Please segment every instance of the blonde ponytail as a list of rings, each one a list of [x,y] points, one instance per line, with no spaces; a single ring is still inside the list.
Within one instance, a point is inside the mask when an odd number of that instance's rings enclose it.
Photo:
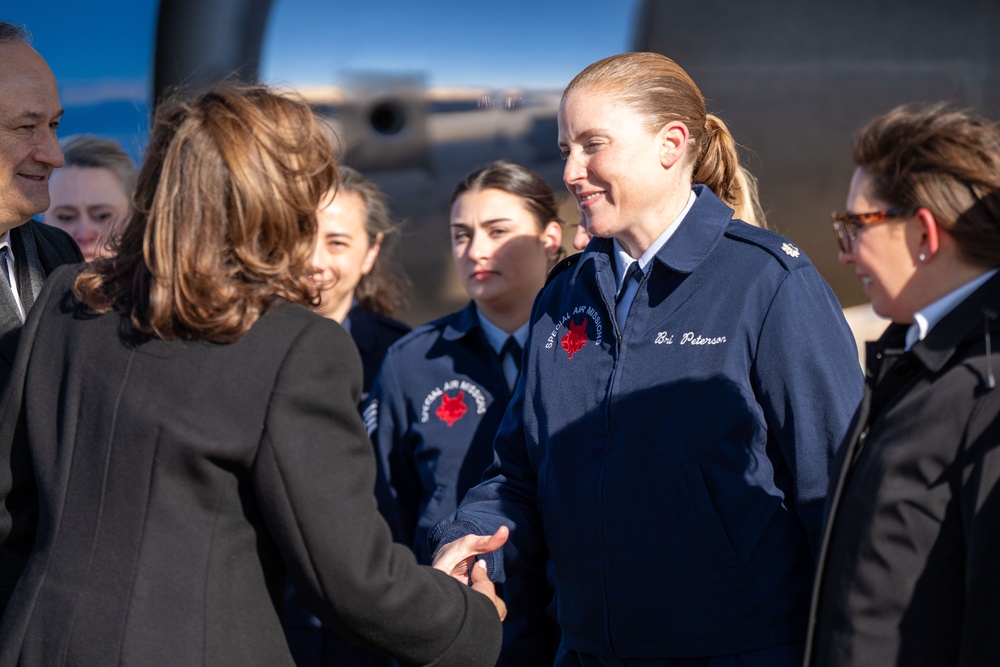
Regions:
[[[708,113],[706,117],[704,138],[694,170],[693,182],[705,184],[721,199],[735,210],[735,217],[757,226],[767,228],[763,211],[759,201],[756,178],[740,165],[736,142],[725,123],[714,114]]]

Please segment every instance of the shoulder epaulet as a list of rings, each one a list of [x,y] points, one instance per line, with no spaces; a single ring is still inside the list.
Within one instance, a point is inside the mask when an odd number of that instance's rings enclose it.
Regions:
[[[583,253],[577,253],[559,261],[550,271],[545,282],[546,286],[559,274],[565,270],[574,266],[578,263]]]
[[[727,235],[759,247],[766,251],[781,263],[785,268],[790,269],[811,264],[805,252],[784,237],[774,232],[751,225],[737,220],[730,224],[726,231]]]

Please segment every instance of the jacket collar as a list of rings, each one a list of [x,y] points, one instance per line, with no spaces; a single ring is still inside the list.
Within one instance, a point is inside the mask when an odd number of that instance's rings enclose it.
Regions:
[[[655,256],[655,261],[678,273],[691,273],[700,265],[716,246],[724,234],[732,217],[733,211],[727,206],[705,185],[697,184],[691,187],[698,198],[675,233]],[[572,280],[576,280],[583,266],[593,260],[599,268],[614,267],[614,247],[611,239],[594,238],[584,251],[575,269]]]
[[[971,295],[961,302],[936,325],[930,330],[925,338],[914,345],[911,350],[918,360],[929,370],[936,373],[946,365],[964,341],[976,336],[984,336],[1000,328],[1000,277],[1000,272],[991,278]]]
[[[375,331],[375,314],[356,304],[349,310],[350,333],[357,347],[361,350],[366,351],[370,351],[374,345]]]
[[[466,307],[459,311],[449,318],[442,334],[443,339],[451,341],[463,338],[472,331],[480,328],[475,303],[471,301]]]

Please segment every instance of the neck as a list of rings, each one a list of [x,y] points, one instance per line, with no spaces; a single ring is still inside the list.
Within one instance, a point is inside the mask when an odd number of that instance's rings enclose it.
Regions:
[[[0,236],[14,229],[27,223],[30,219],[26,220],[0,222]]]
[[[936,265],[937,271],[927,277],[928,289],[923,293],[926,295],[921,306],[914,311],[918,312],[952,292],[986,273],[991,268],[960,262],[952,262],[949,266],[945,266],[943,262]]]
[[[529,321],[531,308],[531,303],[528,303],[526,307],[522,304],[518,304],[514,307],[509,307],[503,308],[479,302],[476,302],[476,306],[480,313],[488,320],[507,334],[511,334]]]
[[[353,301],[353,295],[349,295],[348,298],[342,299],[335,303],[329,305],[325,302],[321,302],[320,306],[316,308],[316,312],[321,315],[338,323],[342,323],[347,316],[351,308]]]
[[[666,231],[687,205],[691,190],[691,184],[689,179],[684,187],[671,188],[670,192],[653,208],[643,214],[641,218],[634,223],[629,225],[623,232],[615,237],[626,252],[634,259],[639,259],[650,247],[662,233]]]

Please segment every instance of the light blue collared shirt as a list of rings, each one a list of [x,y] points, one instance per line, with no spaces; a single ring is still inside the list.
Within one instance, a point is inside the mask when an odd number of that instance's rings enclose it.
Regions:
[[[499,356],[509,336],[513,335],[518,344],[524,350],[529,332],[529,322],[526,322],[512,334],[507,333],[491,322],[477,309],[476,313],[483,333],[490,346]],[[509,389],[512,390],[520,372],[520,368],[516,364],[510,355],[506,355],[500,360]]]
[[[648,273],[647,266],[676,231],[698,198],[692,190],[685,207],[680,213],[642,255],[639,259],[633,259],[622,247],[616,239],[612,240],[617,258],[615,265],[617,294],[622,290],[622,284],[629,266],[636,261],[644,276]],[[638,288],[638,282],[633,280],[625,288],[625,292],[616,307],[616,317],[620,329],[623,329],[628,311]]]
[[[998,269],[993,269],[974,279],[917,312],[914,316],[914,322],[907,331],[905,339],[905,349],[908,350],[917,342],[924,339],[933,327],[959,304],[997,273]]]

